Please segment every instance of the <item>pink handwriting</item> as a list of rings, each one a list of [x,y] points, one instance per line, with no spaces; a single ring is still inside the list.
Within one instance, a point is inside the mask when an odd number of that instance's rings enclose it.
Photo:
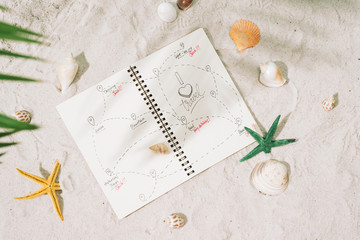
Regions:
[[[112,93],[114,97],[115,95],[116,97],[116,94],[120,92],[122,89],[122,85],[119,85],[117,89],[115,91],[114,89]]]
[[[193,130],[195,132],[199,131],[201,127],[210,121],[209,117],[206,118],[208,119],[200,123],[198,127]]]
[[[193,51],[189,51],[190,58],[191,57],[196,53],[196,52],[200,50],[200,48],[198,44]]]
[[[252,131],[253,130],[256,130],[256,125],[253,123],[251,126]],[[248,138],[250,134],[246,131],[245,135],[246,135]]]
[[[127,181],[125,177],[123,177],[120,182],[121,183],[116,184],[114,188],[116,189],[114,190],[119,190]]]

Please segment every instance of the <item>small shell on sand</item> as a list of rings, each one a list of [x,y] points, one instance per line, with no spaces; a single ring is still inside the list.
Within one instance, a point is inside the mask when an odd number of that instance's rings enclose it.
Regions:
[[[176,10],[173,6],[172,4],[168,3],[161,3],[158,7],[157,11],[159,16],[162,21],[168,22],[172,22],[177,18],[177,14]]]
[[[15,113],[15,117],[18,121],[30,123],[31,119],[31,115],[28,111],[24,110],[19,110],[21,111],[16,111]]]
[[[250,21],[246,20],[240,20],[235,23],[231,28],[230,33],[231,39],[235,42],[237,47],[240,52],[244,53],[246,49],[254,46],[257,45],[260,40],[260,31],[257,25],[254,23]]]
[[[251,174],[250,179],[251,184],[261,193],[267,195],[273,196],[274,195],[278,195],[286,190],[289,182],[289,177],[287,168],[285,164],[279,161],[275,160],[269,160],[264,162],[258,163],[254,168]]]
[[[324,110],[327,111],[331,111],[335,106],[335,99],[333,95],[329,97],[323,101],[322,105]]]
[[[170,228],[174,229],[178,229],[184,226],[185,222],[183,218],[178,214],[172,213],[174,214],[170,214],[167,218],[167,219],[162,222],[166,222]]]
[[[63,93],[66,91],[73,81],[75,77],[78,70],[78,65],[72,54],[69,54],[71,55],[64,59],[63,60],[58,66],[57,69],[57,78],[59,82],[61,92]]]
[[[163,143],[160,143],[153,145],[148,148],[157,153],[164,154],[169,154],[169,151],[167,146],[165,146],[167,145]]]
[[[268,61],[270,62],[268,62],[264,64],[260,64],[260,68],[261,72],[260,74],[259,81],[264,85],[268,87],[280,87],[286,83],[286,80],[284,79],[280,70],[274,62]]]

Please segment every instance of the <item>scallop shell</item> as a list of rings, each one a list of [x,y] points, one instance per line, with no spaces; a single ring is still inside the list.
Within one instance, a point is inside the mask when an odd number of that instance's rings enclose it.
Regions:
[[[250,177],[250,181],[252,184],[260,193],[271,196],[279,194],[286,190],[289,181],[289,177],[287,168],[285,164],[279,161],[275,160],[269,160],[264,162],[258,163],[254,168],[252,172]]]
[[[236,44],[237,47],[240,52],[244,53],[246,49],[254,46],[257,45],[260,40],[260,31],[257,25],[254,23],[250,21],[246,20],[242,20],[238,21],[231,27],[230,34],[231,37]]]
[[[272,63],[271,61],[264,64],[260,64],[260,68],[261,72],[260,74],[259,81],[264,85],[268,87],[279,87],[285,84],[286,83],[286,79],[284,78],[283,77],[280,70],[277,65],[273,62]]]
[[[333,109],[335,106],[335,100],[334,96],[330,96],[330,97],[324,100],[322,104],[323,108],[325,111],[329,111]]]
[[[161,3],[158,7],[157,11],[159,16],[162,21],[168,22],[172,22],[177,18],[177,14],[176,10],[172,4],[168,3]]]
[[[74,79],[78,70],[78,65],[75,60],[72,54],[70,54],[70,56],[66,58],[58,65],[57,70],[57,78],[60,84],[60,88],[62,93],[67,90],[69,86],[70,86]]]
[[[164,154],[169,154],[169,151],[167,146],[165,146],[167,145],[163,143],[159,143],[154,145],[153,145],[150,147],[148,148],[150,149],[157,153]]]
[[[166,222],[170,228],[174,229],[178,229],[184,226],[185,222],[183,218],[178,214],[177,214],[174,213],[169,216],[168,216],[166,220],[163,221]]]
[[[31,119],[31,115],[28,111],[24,110],[19,110],[21,111],[16,111],[15,113],[15,117],[18,121],[30,123]]]

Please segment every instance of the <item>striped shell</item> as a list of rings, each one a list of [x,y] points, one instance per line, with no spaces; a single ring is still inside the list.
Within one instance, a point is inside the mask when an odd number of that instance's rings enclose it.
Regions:
[[[254,46],[257,45],[260,40],[260,31],[257,25],[254,23],[250,21],[246,20],[240,20],[235,23],[231,28],[230,33],[231,39],[235,42],[237,47],[240,52],[244,53],[246,49]]]
[[[183,218],[179,215],[174,213],[169,216],[168,216],[166,220],[163,221],[166,222],[170,228],[174,229],[178,229],[184,226],[185,222]]]
[[[153,145],[150,147],[148,148],[157,153],[164,154],[169,154],[169,151],[166,145],[167,144],[162,143],[158,143],[158,144]]]
[[[21,111],[16,111],[15,113],[15,117],[18,121],[30,123],[31,119],[31,115],[28,111],[24,110],[19,110]]]
[[[330,96],[330,97],[324,100],[322,104],[323,108],[325,111],[329,111],[333,109],[335,106],[335,100],[334,96]]]
[[[286,190],[289,182],[289,177],[287,168],[285,164],[279,161],[275,160],[269,160],[264,162],[258,163],[254,168],[251,174],[250,179],[251,183],[260,193],[271,196],[279,194]]]

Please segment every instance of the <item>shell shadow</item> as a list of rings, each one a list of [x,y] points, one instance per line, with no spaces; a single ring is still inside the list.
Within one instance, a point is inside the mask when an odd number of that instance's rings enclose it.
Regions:
[[[286,64],[284,62],[280,61],[274,61],[274,62],[279,69],[283,77],[283,79],[284,77],[286,81],[284,85],[288,84],[288,83],[290,80],[288,76],[288,68]]]
[[[184,221],[184,226],[187,224],[188,220],[185,214],[181,213],[174,213],[177,215],[181,217]]]
[[[334,108],[338,106],[339,102],[339,98],[338,93],[336,93],[332,96],[334,96],[335,102]]]
[[[289,117],[290,117],[291,113],[288,114],[282,119],[277,128],[277,130],[274,135],[273,139],[276,139],[279,135],[285,126],[286,122],[287,122]]]
[[[74,83],[78,82],[82,76],[89,68],[89,63],[86,58],[84,52],[81,52],[80,54],[75,57],[75,59],[79,66],[78,71],[73,82]]]

